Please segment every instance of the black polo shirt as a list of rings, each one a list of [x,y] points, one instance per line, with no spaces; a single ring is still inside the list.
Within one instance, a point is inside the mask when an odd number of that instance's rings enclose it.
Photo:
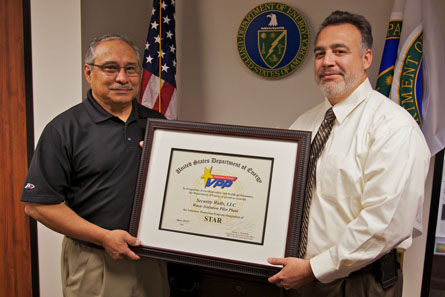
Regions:
[[[141,149],[138,144],[144,137],[147,118],[164,118],[161,114],[145,107],[133,100],[133,109],[126,123],[104,110],[93,98],[90,89],[86,100],[64,112],[51,121],[45,128],[40,138],[30,166],[21,201],[45,204],[55,204],[64,202],[81,217],[104,228],[112,230],[117,229],[128,230],[130,217],[137,179]]]

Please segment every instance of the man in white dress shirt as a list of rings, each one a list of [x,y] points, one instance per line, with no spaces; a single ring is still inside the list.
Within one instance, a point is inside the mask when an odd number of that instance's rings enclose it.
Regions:
[[[407,111],[373,89],[369,81],[367,72],[372,62],[372,36],[370,23],[363,16],[335,10],[322,24],[315,41],[315,60],[314,65],[315,79],[325,97],[324,102],[306,112],[295,121],[291,129],[310,130],[314,139],[327,110],[332,107],[335,117],[332,131],[317,162],[309,216],[307,249],[304,258],[270,258],[269,263],[284,266],[280,272],[269,278],[270,282],[289,290],[289,296],[401,296],[403,283],[399,261],[401,253],[411,245],[413,229],[422,229],[416,223],[416,217],[421,215],[424,196],[424,186],[430,159],[430,153],[419,126]]]

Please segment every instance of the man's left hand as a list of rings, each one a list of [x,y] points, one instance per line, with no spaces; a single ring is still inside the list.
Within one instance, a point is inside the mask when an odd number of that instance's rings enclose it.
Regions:
[[[309,260],[304,260],[304,259],[288,257],[289,258],[269,258],[268,261],[270,264],[277,265],[284,265],[280,272],[272,276],[268,279],[270,283],[276,284],[277,286],[282,287],[286,289],[295,289],[303,286],[315,280],[315,277],[312,271]]]

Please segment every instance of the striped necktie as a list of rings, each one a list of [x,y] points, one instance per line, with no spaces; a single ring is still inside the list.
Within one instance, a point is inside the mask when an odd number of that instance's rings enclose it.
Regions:
[[[311,145],[307,176],[306,186],[305,191],[305,198],[303,208],[303,217],[301,229],[301,236],[298,254],[298,258],[303,258],[306,253],[309,218],[310,207],[312,198],[313,188],[316,182],[316,176],[315,176],[317,161],[320,155],[331,132],[335,119],[335,115],[331,106],[327,111],[325,115],[324,119]]]

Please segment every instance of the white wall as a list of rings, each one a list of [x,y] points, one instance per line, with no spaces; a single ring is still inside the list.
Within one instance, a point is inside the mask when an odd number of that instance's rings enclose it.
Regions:
[[[58,114],[81,101],[81,76],[80,17],[80,0],[63,1],[53,0],[31,0],[32,51],[33,85],[34,113],[35,143],[36,143],[45,125]],[[38,223],[39,274],[40,280],[40,297],[62,297],[61,289],[60,264],[61,236]]]
[[[179,119],[185,120],[271,127],[288,127],[298,115],[322,100],[321,96],[313,80],[312,68],[313,58],[312,39],[308,56],[299,69],[287,77],[276,80],[268,80],[258,76],[246,68],[239,57],[236,46],[236,35],[240,22],[253,7],[268,1],[252,0],[176,0],[178,73],[177,78],[179,105]],[[82,92],[81,51],[93,36],[109,32],[119,32],[131,38],[142,48],[145,42],[151,9],[152,0],[133,0],[125,3],[117,0],[75,0],[67,1],[45,0],[31,0],[35,126],[37,139],[44,125],[57,114],[80,101],[86,90],[85,84]],[[375,84],[388,23],[393,1],[381,0],[368,1],[362,0],[322,0],[300,1],[281,0],[301,12],[309,26],[310,33],[313,38],[320,23],[332,10],[341,9],[365,15],[373,25],[374,45],[374,61],[370,73],[371,83]],[[53,232],[39,226],[39,244],[41,296],[50,297],[60,296],[60,271],[59,267],[60,237]],[[414,245],[405,256],[405,297],[420,296],[420,290],[425,244],[425,235],[414,240]],[[431,176],[426,198],[424,221],[428,221]],[[434,0],[439,12],[445,11],[445,1]],[[445,28],[443,19],[440,28]]]
[[[241,61],[236,46],[236,34],[241,21],[252,8],[267,1],[258,0],[230,1],[206,0],[189,0],[185,1],[177,1],[177,48],[179,64],[178,68],[179,118],[185,120],[236,124],[272,127],[288,127],[298,115],[322,100],[313,78],[313,37],[323,19],[333,10],[342,9],[366,15],[373,25],[375,40],[375,56],[380,58],[387,29],[387,25],[393,1],[380,0],[376,1],[352,1],[348,0],[334,1],[321,0],[303,1],[279,1],[291,6],[300,11],[308,24],[311,37],[311,44],[307,58],[293,74],[279,80],[267,80],[250,71]],[[371,79],[375,82],[378,65],[371,70]]]
[[[81,19],[82,27],[81,31],[82,49],[82,53],[86,53],[85,52],[89,43],[95,37],[111,33],[119,33],[123,34],[136,43],[136,45],[143,51],[148,30],[148,24],[150,20],[153,0],[134,0],[124,3],[120,0],[87,0],[81,2]],[[83,80],[83,90],[82,94],[85,94],[89,87],[85,80]]]

